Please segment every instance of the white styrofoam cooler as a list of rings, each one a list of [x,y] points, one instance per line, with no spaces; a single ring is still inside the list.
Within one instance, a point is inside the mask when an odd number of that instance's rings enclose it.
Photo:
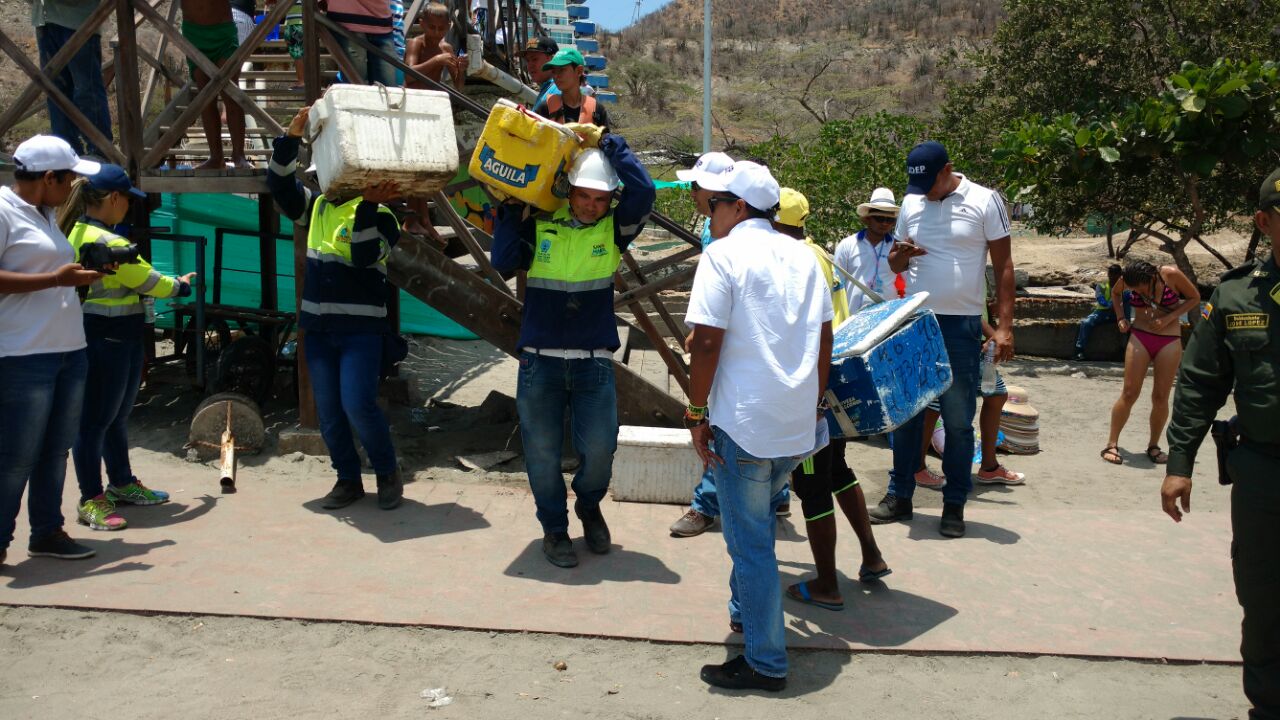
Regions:
[[[335,84],[316,102],[310,113],[308,134],[312,137],[312,158],[322,192],[332,196],[358,195],[368,186],[383,182],[393,182],[404,196],[424,195],[440,190],[457,176],[459,158],[450,99],[446,92],[345,84]]]
[[[611,491],[614,500],[619,501],[682,504],[688,504],[703,473],[703,465],[693,448],[689,431],[682,429],[660,428],[623,425],[619,429],[617,450],[614,457]]]

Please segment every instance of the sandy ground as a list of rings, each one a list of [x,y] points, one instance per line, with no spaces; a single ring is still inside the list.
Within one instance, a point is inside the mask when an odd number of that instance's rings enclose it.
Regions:
[[[795,652],[791,686],[780,700],[710,692],[696,677],[700,664],[723,661],[727,650],[717,646],[678,646],[613,640],[218,617],[151,617],[38,608],[0,608],[0,717],[71,717],[95,697],[129,717],[334,717],[373,713],[383,717],[619,717],[623,718],[760,717],[780,712],[796,717],[826,717],[851,709],[888,718],[940,717],[1221,718],[1243,716],[1238,667],[1076,659],[812,652]],[[1022,360],[1006,368],[1007,381],[1026,387],[1041,416],[1041,455],[1003,458],[1030,478],[1024,488],[978,488],[973,502],[1001,504],[1014,510],[1116,508],[1157,514],[1160,472],[1142,458],[1149,401],[1145,394],[1121,440],[1130,460],[1123,468],[1105,464],[1096,456],[1105,441],[1107,413],[1121,386],[1117,365]],[[464,472],[453,456],[520,446],[509,404],[493,392],[513,394],[514,362],[481,343],[416,340],[409,375],[416,406],[390,408],[404,464],[418,482],[524,483],[520,458],[487,472]],[[173,489],[217,482],[212,470],[182,460],[185,425],[198,396],[158,379],[135,414],[133,458],[151,485]],[[242,472],[282,481],[314,483],[317,496],[327,489],[331,472],[322,458],[264,455],[246,459]],[[891,456],[880,441],[851,443],[850,457],[873,503],[882,491]],[[1195,513],[1225,513],[1228,495],[1206,475],[1196,484]],[[444,686],[456,700],[451,707],[430,710],[420,691]],[[267,420],[274,433],[288,425],[289,409],[268,406]],[[916,504],[934,508],[941,496],[921,489]]]

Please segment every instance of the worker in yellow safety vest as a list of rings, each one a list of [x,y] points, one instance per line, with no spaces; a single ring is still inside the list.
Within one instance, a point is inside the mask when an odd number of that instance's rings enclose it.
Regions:
[[[144,297],[169,298],[191,296],[195,272],[174,278],[159,273],[142,257],[132,257],[137,249],[112,229],[126,218],[132,198],[144,199],[147,195],[133,186],[123,168],[103,163],[98,173],[78,178],[60,215],[65,226],[75,222],[67,235],[82,265],[91,266],[90,259],[105,248],[115,251],[114,271],[90,284],[82,307],[87,345],[88,369],[79,432],[71,452],[80,489],[78,521],[94,530],[117,531],[126,528],[127,520],[115,512],[117,504],[152,505],[168,502],[168,493],[146,487],[133,474],[129,461],[128,420],[141,383],[147,325]],[[102,470],[104,460],[109,484],[104,488]]]
[[[574,444],[581,461],[573,482],[576,515],[581,519],[588,548],[597,555],[609,552],[611,538],[599,506],[609,486],[617,440],[617,406],[612,354],[620,345],[614,313],[613,276],[628,245],[638,236],[652,211],[656,186],[621,136],[605,133],[599,126],[570,124],[587,145],[569,172],[569,204],[553,213],[535,214],[517,200],[503,204],[499,211],[491,254],[493,267],[506,274],[522,269],[528,272],[519,342],[520,362],[517,403],[528,475],[543,533],[543,551],[549,562],[560,567],[574,567],[578,561],[568,533],[567,495],[561,469],[565,411],[570,410]],[[621,182],[622,187],[616,206],[612,202]]]

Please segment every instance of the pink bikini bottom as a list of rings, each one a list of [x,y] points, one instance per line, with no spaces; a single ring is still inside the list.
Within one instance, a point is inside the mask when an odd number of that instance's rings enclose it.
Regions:
[[[1179,342],[1181,339],[1179,335],[1167,336],[1159,335],[1134,328],[1131,331],[1133,338],[1137,340],[1146,350],[1150,357],[1154,359],[1163,348],[1174,342]]]

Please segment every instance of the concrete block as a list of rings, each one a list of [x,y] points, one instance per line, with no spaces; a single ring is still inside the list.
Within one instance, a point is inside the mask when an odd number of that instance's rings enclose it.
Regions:
[[[620,426],[618,437],[618,446],[614,459],[611,489],[613,499],[619,501],[657,503],[688,504],[703,472],[703,465],[693,448],[688,430],[678,429],[632,426]]]
[[[318,430],[296,426],[293,428],[281,431],[278,438],[277,451],[278,455],[287,455],[298,452],[308,455],[328,457],[328,450]]]

